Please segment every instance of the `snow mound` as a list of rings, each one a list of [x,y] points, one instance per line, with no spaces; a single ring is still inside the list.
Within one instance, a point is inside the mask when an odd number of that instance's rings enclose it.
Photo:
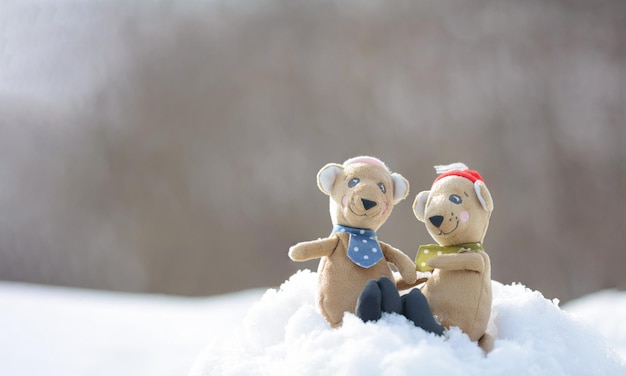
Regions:
[[[415,327],[402,316],[388,313],[377,323],[364,323],[352,314],[345,314],[343,326],[333,330],[315,310],[316,273],[305,270],[295,274],[277,290],[268,290],[260,300],[250,308],[242,324],[233,335],[208,347],[197,359],[190,373],[191,376],[212,375],[279,375],[286,374],[309,375],[331,374],[356,375],[414,375],[422,370],[432,374],[461,375],[491,375],[514,374],[537,375],[611,375],[626,374],[626,364],[605,342],[604,338],[592,328],[571,316],[558,307],[558,302],[545,299],[540,292],[532,291],[521,284],[505,285],[493,281],[493,307],[488,331],[496,338],[494,350],[487,356],[464,334],[455,328],[449,331],[447,339],[433,335]]]
[[[621,357],[626,359],[626,319],[626,293],[614,290],[605,290],[580,298],[565,305],[564,309],[566,312],[587,325],[593,325],[607,340]]]
[[[127,375],[184,375],[198,354],[213,336],[225,337],[241,324],[247,309],[260,298],[262,291],[254,290],[207,298],[194,298],[112,292],[49,286],[0,281],[0,375],[92,376]]]

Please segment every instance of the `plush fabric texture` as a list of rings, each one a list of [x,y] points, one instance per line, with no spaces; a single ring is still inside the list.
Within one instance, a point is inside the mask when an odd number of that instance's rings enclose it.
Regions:
[[[368,268],[379,262],[383,257],[381,248],[377,240],[376,232],[371,230],[354,228],[340,225],[335,225],[333,228],[333,232],[346,233],[350,234],[347,255],[354,263],[361,267]]]
[[[458,253],[461,249],[472,250],[483,250],[482,243],[464,243],[459,245],[449,246],[443,246],[436,244],[429,244],[421,245],[418,250],[415,263],[417,271],[424,272],[432,271],[434,269],[428,265],[428,262],[431,258],[445,254],[449,254]]]
[[[459,251],[432,257],[427,262],[428,267],[433,268],[432,275],[420,290],[427,299],[433,313],[444,327],[457,326],[473,340],[478,342],[485,352],[489,352],[493,346],[492,337],[486,333],[487,325],[491,312],[492,297],[490,260],[482,245],[493,208],[492,198],[480,174],[470,170],[446,171],[436,179],[429,191],[419,192],[414,203],[414,213],[419,220],[425,223],[429,233],[438,244],[447,247],[455,247]],[[481,247],[470,247],[471,244],[481,244]]]
[[[395,265],[404,281],[408,283],[415,283],[417,275],[413,261],[401,251],[376,239],[384,260],[367,267],[360,266],[351,260],[348,255],[351,235],[345,232],[333,232],[328,237],[316,240],[298,243],[289,249],[289,257],[295,261],[304,261],[319,258],[317,308],[332,326],[341,325],[345,311],[354,313],[358,297],[368,280],[379,278],[385,276],[393,280],[393,275],[389,264]],[[401,175],[391,172],[381,160],[372,157],[362,156],[349,159],[342,164],[330,163],[321,168],[317,176],[318,186],[322,192],[330,196],[330,213],[333,226],[338,225],[375,232],[379,229],[389,216],[394,205],[408,196],[409,184]]]

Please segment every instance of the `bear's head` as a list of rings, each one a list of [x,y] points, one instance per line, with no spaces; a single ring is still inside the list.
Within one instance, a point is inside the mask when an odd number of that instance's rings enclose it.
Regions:
[[[485,235],[493,208],[493,203],[491,195],[479,173],[468,169],[463,163],[456,163],[449,165],[435,167],[440,176],[435,180],[430,190],[420,192],[415,199],[413,206],[414,213],[419,220],[425,223],[428,231],[435,241],[444,246],[456,245],[465,243],[482,242]]]
[[[317,175],[318,186],[322,192],[330,196],[330,213],[333,225],[340,225],[376,231],[388,218],[395,204],[407,197],[409,190],[409,182],[399,174],[391,172],[382,161],[374,157],[362,156],[349,159],[342,164],[330,163],[324,166]]]

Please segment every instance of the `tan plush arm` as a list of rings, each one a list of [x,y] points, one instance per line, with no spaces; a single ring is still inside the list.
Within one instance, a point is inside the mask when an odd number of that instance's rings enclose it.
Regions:
[[[330,256],[336,248],[339,240],[336,236],[331,236],[331,237],[299,243],[289,248],[289,257],[294,261],[305,261],[326,256]]]
[[[481,273],[483,272],[485,267],[484,260],[478,252],[459,252],[459,253],[443,255],[434,257],[427,262],[430,267],[445,270],[466,270],[475,271]]]
[[[393,247],[386,243],[378,241],[382,250],[386,260],[396,266],[403,280],[410,284],[414,284],[417,278],[417,274],[414,262],[405,254],[401,251]]]
[[[425,278],[420,278],[415,281],[416,282],[410,283],[407,282],[402,279],[403,278],[399,278],[395,280],[395,282],[396,286],[399,291],[406,290],[412,288],[421,284],[427,281],[429,279]]]

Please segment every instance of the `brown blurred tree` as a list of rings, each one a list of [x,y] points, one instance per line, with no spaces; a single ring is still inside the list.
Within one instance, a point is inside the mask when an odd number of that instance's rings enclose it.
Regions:
[[[79,5],[69,2],[0,5],[0,21],[6,42],[0,54],[0,165],[0,279],[133,291],[202,295],[279,284],[302,265],[288,261],[287,248],[301,240],[327,235],[331,228],[326,197],[315,187],[315,174],[323,164],[361,154],[377,155],[412,182],[410,198],[397,207],[380,235],[413,257],[419,244],[432,241],[411,212],[411,200],[436,177],[431,165],[461,161],[482,172],[494,197],[495,210],[486,242],[492,258],[494,279],[506,283],[518,281],[564,301],[602,288],[625,288],[626,222],[621,198],[626,191],[626,3],[618,1],[570,2],[473,0],[469,2],[413,1],[391,2],[327,2],[98,2]],[[19,46],[48,46],[30,51]],[[316,261],[303,266],[316,269]]]

